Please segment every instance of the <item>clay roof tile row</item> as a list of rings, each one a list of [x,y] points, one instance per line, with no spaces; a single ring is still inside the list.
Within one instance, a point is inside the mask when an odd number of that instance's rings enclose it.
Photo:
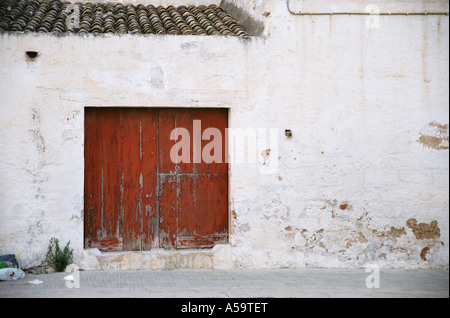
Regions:
[[[140,4],[136,5],[119,3],[97,2],[73,3],[57,0],[0,0],[0,32],[23,32],[64,33],[68,32],[77,34],[88,33],[146,34],[202,35],[248,36],[248,34],[240,24],[221,7],[216,5],[182,6],[170,6],[166,7]]]

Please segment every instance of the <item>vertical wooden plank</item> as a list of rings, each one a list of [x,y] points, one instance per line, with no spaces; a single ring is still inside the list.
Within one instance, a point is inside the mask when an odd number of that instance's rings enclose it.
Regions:
[[[196,194],[195,183],[196,173],[195,175],[196,168],[194,148],[197,146],[201,148],[201,140],[195,140],[194,131],[194,125],[195,111],[191,109],[178,109],[175,116],[177,129],[183,129],[188,132],[189,142],[189,162],[185,163],[185,162],[177,164],[176,174],[177,180],[176,198],[177,202],[177,238],[182,237],[195,235],[196,225],[195,202]]]
[[[194,114],[195,116],[194,110],[190,109],[174,109],[175,113],[175,126],[180,132],[182,129],[188,133],[187,135],[189,143],[189,148],[190,148],[188,152],[189,156],[189,162],[181,162],[175,165],[177,166],[176,172],[179,174],[192,173],[195,168],[193,147],[195,142],[193,138],[194,136],[193,132],[193,128]],[[171,144],[174,145],[175,141],[171,141]]]
[[[208,165],[208,173],[223,173],[228,174],[228,167],[226,155],[227,153],[225,148],[227,144],[226,139],[226,128],[228,128],[228,109],[209,109],[204,113],[205,122],[204,129],[209,128],[217,128],[220,132],[221,138],[220,142],[221,146],[221,149],[214,149],[219,150],[220,154],[220,162],[214,162]],[[202,142],[203,150],[211,142],[215,144],[212,140],[203,140],[203,144]]]
[[[196,231],[199,236],[205,236],[226,235],[228,230],[228,179],[226,174],[206,174],[199,177],[197,181],[197,190],[199,194],[197,201],[197,226]]]
[[[122,173],[121,177],[122,181],[121,185],[123,193],[122,198],[123,220],[123,245],[125,250],[141,250],[141,240],[140,235],[141,231],[142,211],[142,203],[141,194],[143,187],[143,177],[141,173],[141,132],[142,128],[140,118],[140,112],[136,109],[122,109],[121,113],[122,131]]]
[[[120,207],[116,201],[120,194],[117,187],[121,184],[117,177],[117,164],[120,163],[120,138],[118,138],[117,125],[117,117],[110,109],[90,108],[85,108],[85,221],[85,247],[98,248],[103,251],[116,251],[122,249],[122,241],[120,227]]]
[[[181,237],[192,236],[196,236],[196,224],[197,220],[196,209],[196,184],[195,179],[197,178],[197,174],[181,174],[177,175],[177,187],[178,185],[177,198],[178,203],[177,210],[177,239]]]
[[[102,124],[103,134],[102,142],[103,156],[102,174],[103,184],[102,191],[103,195],[102,232],[101,238],[111,238],[121,236],[121,208],[120,204],[121,198],[121,133],[120,110],[112,108],[102,109],[103,126]]]
[[[175,142],[170,140],[170,135],[172,131],[176,126],[176,110],[169,109],[159,111],[158,153],[159,167],[158,175],[159,191],[158,201],[159,224],[159,231],[160,247],[167,249],[171,249],[176,247],[177,219],[177,182],[176,173],[177,165],[171,159],[170,152]]]
[[[176,143],[170,139],[171,133],[174,128],[175,130],[176,116],[176,110],[172,109],[161,109],[159,112],[159,124],[158,141],[159,147],[158,151],[159,169],[159,173],[175,173],[175,169],[176,165],[171,159],[170,153],[173,146]]]
[[[211,247],[218,243],[226,243],[228,240],[228,200],[227,196],[228,184],[228,179],[226,174],[199,174],[196,178],[196,183],[195,185],[197,194],[195,205],[195,216],[196,220],[195,225],[195,231],[190,232],[183,229],[179,229],[179,233],[177,237],[177,248],[192,248]],[[190,186],[185,184],[184,187]]]
[[[141,109],[141,125],[142,129],[141,134],[142,153],[141,170],[143,177],[142,199],[143,205],[141,242],[142,246],[142,250],[149,250],[152,248],[159,248],[159,226],[157,208],[157,198],[158,194],[157,190],[158,154],[158,122],[159,114],[158,109]]]
[[[217,165],[217,163],[213,163],[209,164],[204,161],[203,154],[203,149],[209,144],[213,141],[211,136],[211,140],[203,140],[205,130],[209,128],[213,129],[215,128],[220,129],[223,125],[217,115],[218,109],[196,109],[194,119],[201,123],[201,127],[200,146],[202,156],[201,158],[201,162],[196,163],[195,169],[197,173],[209,173],[209,167]]]
[[[101,194],[102,180],[101,176],[102,166],[102,123],[101,114],[93,108],[85,108],[85,142],[84,146],[85,172],[84,210],[84,229],[85,247],[89,248],[87,240],[96,238],[98,232],[101,228],[101,212],[102,208],[101,201]]]
[[[197,223],[197,230],[200,235],[208,235],[217,236],[224,235],[225,240],[227,240],[228,230],[228,165],[226,155],[226,129],[228,126],[228,109],[209,109],[204,112],[205,129],[210,128],[217,128],[220,132],[220,142],[215,143],[215,140],[204,140],[203,148],[207,147],[209,142],[218,146],[213,149],[220,152],[220,157],[219,162],[213,162],[208,164],[208,170],[207,187],[202,190],[205,185],[200,182],[198,183],[199,193],[204,201],[199,201],[199,212],[197,216],[202,221]]]
[[[160,190],[159,201],[159,233],[160,247],[166,249],[172,249],[176,248],[177,228],[177,179],[176,175],[164,173],[160,173],[159,178],[160,178],[159,183]]]
[[[178,117],[183,116],[185,120],[197,120],[193,127],[201,127],[199,136],[195,136],[192,128],[191,132],[193,140],[192,153],[196,151],[194,147],[200,145],[202,154],[204,147],[211,143],[215,145],[213,155],[217,151],[220,155],[219,162],[206,163],[203,156],[194,165],[192,173],[188,172],[180,175],[179,192],[183,196],[179,196],[177,248],[207,247],[219,242],[223,243],[227,241],[228,223],[228,166],[225,160],[225,129],[228,123],[228,113],[226,109],[198,109],[190,110],[189,114],[183,113],[177,113],[177,123],[183,121]],[[209,128],[213,128],[216,135],[209,140],[203,140],[203,133]]]

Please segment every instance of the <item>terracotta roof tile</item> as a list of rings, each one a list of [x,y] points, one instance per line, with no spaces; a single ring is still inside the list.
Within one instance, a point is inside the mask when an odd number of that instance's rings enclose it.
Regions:
[[[201,35],[249,36],[243,27],[221,7],[216,5],[182,6],[170,6],[166,7],[140,4],[136,5],[119,3],[97,2],[71,3],[58,0],[0,0],[0,32],[45,32],[64,33],[68,32],[80,34],[85,33],[147,34]]]

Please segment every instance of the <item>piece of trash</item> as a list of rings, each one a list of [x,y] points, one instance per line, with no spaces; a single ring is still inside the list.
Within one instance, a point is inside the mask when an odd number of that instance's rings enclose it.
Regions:
[[[19,268],[19,265],[16,259],[16,255],[12,254],[8,254],[6,255],[1,255],[0,257],[0,261],[11,262],[9,263],[15,264],[15,267]],[[17,255],[18,257],[22,252]]]
[[[0,280],[16,280],[20,278],[24,278],[25,276],[25,272],[18,268],[3,268],[1,269],[0,270]]]
[[[28,281],[29,284],[38,285],[43,283],[44,282],[38,279],[34,279],[36,280]]]
[[[13,263],[6,261],[0,261],[0,269],[7,268],[16,268],[17,266]]]

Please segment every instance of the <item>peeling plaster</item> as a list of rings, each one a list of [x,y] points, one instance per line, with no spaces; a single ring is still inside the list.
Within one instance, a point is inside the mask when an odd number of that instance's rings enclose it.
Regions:
[[[429,247],[425,247],[425,249],[424,247],[420,254],[421,259],[425,261],[427,260],[426,258],[427,254],[430,250],[430,248]]]
[[[427,239],[436,239],[440,238],[440,230],[438,226],[438,222],[435,220],[430,223],[431,224],[421,223],[417,224],[417,220],[415,219],[409,219],[406,223],[407,227],[411,228],[416,238],[420,240]]]
[[[418,141],[419,142],[426,147],[437,150],[449,150],[449,139],[448,124],[440,124],[434,121],[428,124],[421,132],[420,135],[421,135]]]

